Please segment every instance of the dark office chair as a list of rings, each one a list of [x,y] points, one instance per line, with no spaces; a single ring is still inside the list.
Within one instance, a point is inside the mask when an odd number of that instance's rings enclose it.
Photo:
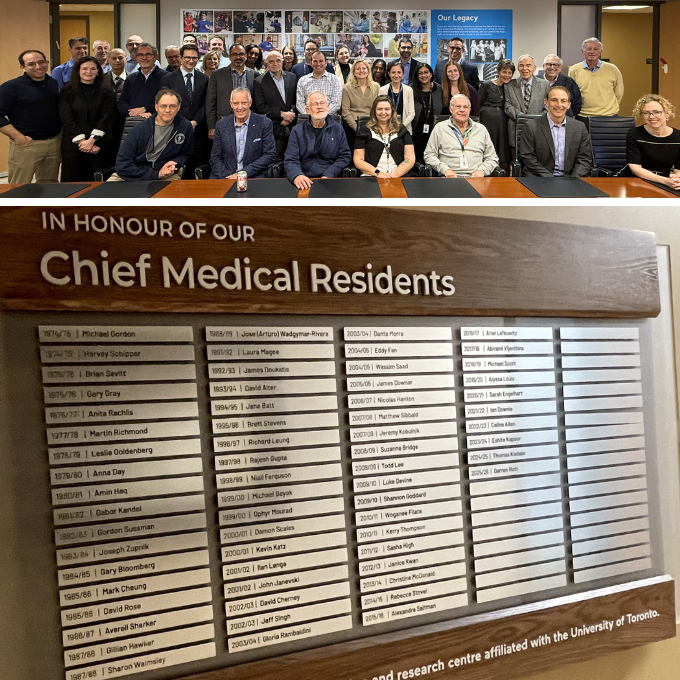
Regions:
[[[530,120],[541,117],[547,114],[518,114],[516,119],[515,138],[515,156],[511,164],[511,175],[515,177],[523,176],[523,166],[520,154],[520,143],[521,135],[524,125]]]
[[[593,153],[593,163],[595,176],[614,176],[623,170],[626,166],[626,139],[628,130],[636,125],[633,117],[611,116],[589,117],[589,128]]]

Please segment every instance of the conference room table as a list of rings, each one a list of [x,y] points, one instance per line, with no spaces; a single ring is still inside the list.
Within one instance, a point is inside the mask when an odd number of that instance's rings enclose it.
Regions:
[[[641,198],[650,199],[677,198],[679,197],[657,186],[638,178],[623,178],[611,177],[591,178],[582,178],[586,183],[603,192],[610,198]],[[183,180],[170,182],[150,198],[155,199],[184,199],[188,200],[203,199],[221,199],[236,181],[229,179],[222,180]],[[479,193],[481,199],[534,199],[538,197],[515,178],[511,177],[486,177],[484,178],[467,178],[468,183]],[[409,199],[402,180],[377,178],[382,199]],[[91,182],[88,186],[70,195],[67,199],[88,198],[87,192],[101,183]],[[21,185],[0,184],[0,199],[2,194]],[[301,190],[297,192],[297,199],[309,198],[310,190]],[[244,200],[249,198],[249,193],[237,194],[236,200]],[[271,180],[249,180],[249,183],[266,182]],[[117,185],[122,189],[125,185],[121,183]]]

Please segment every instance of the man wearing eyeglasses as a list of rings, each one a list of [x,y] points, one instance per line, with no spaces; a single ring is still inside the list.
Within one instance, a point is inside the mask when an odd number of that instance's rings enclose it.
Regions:
[[[136,58],[137,51],[140,45],[144,42],[140,36],[136,35],[132,35],[127,38],[126,47],[130,56],[125,65],[125,71],[129,74],[138,70],[139,70],[140,66]],[[160,67],[160,63],[157,59],[156,65]]]
[[[441,85],[446,64],[450,61],[458,62],[459,67],[462,71],[465,82],[479,90],[480,85],[478,69],[464,60],[467,51],[463,39],[458,37],[453,37],[449,42],[448,49],[450,57],[439,60],[435,66],[435,81]]]
[[[581,110],[582,104],[582,99],[580,90],[576,81],[572,78],[561,73],[563,65],[563,61],[558,55],[552,54],[548,54],[544,59],[543,65],[544,73],[544,78],[549,84],[551,88],[557,86],[563,87],[567,89],[571,96],[570,106],[566,114],[567,116],[572,117],[578,116]]]
[[[35,175],[37,182],[57,182],[61,157],[61,124],[59,114],[59,88],[57,82],[47,74],[49,62],[40,50],[26,50],[19,55],[18,60],[24,74],[0,85],[0,132],[9,138],[8,182],[12,184],[30,183]]]
[[[129,74],[125,81],[122,92],[117,104],[118,111],[124,116],[136,116],[151,117],[155,111],[155,97],[161,86],[162,78],[168,74],[157,65],[158,52],[156,47],[143,41],[136,50],[136,59],[139,66],[139,70]]]
[[[199,57],[199,52],[197,46],[192,44],[186,44],[179,49],[181,65],[177,70],[164,76],[160,87],[170,89],[180,94],[182,99],[179,114],[190,122],[194,130],[194,151],[187,163],[184,176],[187,179],[194,179],[194,171],[197,166],[208,163],[208,131],[205,112],[205,103],[208,81],[208,77],[196,69]]]
[[[305,41],[304,48],[304,61],[299,62],[292,67],[291,72],[296,76],[299,81],[303,76],[313,73],[313,68],[311,62],[313,54],[319,50],[319,43],[312,39]],[[329,73],[336,74],[331,64],[327,62],[326,69]]]

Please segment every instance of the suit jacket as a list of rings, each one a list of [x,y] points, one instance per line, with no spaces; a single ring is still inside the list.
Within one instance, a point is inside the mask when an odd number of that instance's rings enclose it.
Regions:
[[[118,101],[122,93],[125,80],[122,80],[118,86],[116,86],[115,81],[115,75],[112,70],[104,74],[103,83],[103,87],[110,89],[114,92],[115,96],[116,102]]]
[[[177,92],[182,97],[182,101],[179,114],[190,121],[195,120],[197,124],[197,129],[205,127],[205,101],[208,82],[208,77],[204,74],[194,69],[193,85],[192,88],[193,92],[191,102],[189,102],[188,92],[181,68],[169,73],[163,77],[161,88],[169,88]]]
[[[297,121],[296,100],[297,78],[290,72],[282,71],[284,86],[285,101],[281,97],[279,90],[271,75],[267,72],[255,80],[253,93],[254,107],[258,113],[266,115],[272,121],[274,136],[277,139],[283,138]],[[282,125],[281,112],[287,112],[292,110],[296,115],[295,120],[287,126]]]
[[[420,67],[424,64],[413,58],[411,58],[410,63],[409,78],[408,83],[411,87],[414,81],[417,77],[417,72]],[[395,63],[400,62],[400,59],[396,59],[388,63],[387,70],[389,73],[389,67]],[[388,80],[389,83],[389,77]]]
[[[530,174],[538,176],[549,177],[553,176],[555,168],[555,148],[547,116],[530,120],[524,125],[520,139],[520,154],[526,171]],[[580,121],[566,116],[564,175],[575,177],[583,177],[588,175],[592,167],[592,153],[590,137],[585,125]]]
[[[59,110],[60,118],[63,125],[62,148],[72,150],[78,146],[72,140],[77,137],[88,139],[94,131],[98,131],[101,138],[97,145],[101,147],[112,142],[112,129],[116,107],[114,94],[110,88],[106,88],[102,85],[95,87],[89,99],[84,96],[80,88],[75,92],[70,92],[65,89],[60,92]]]
[[[505,112],[508,118],[508,130],[510,146],[515,147],[515,137],[516,119],[518,114],[541,114],[545,110],[544,105],[544,100],[550,85],[547,81],[534,75],[532,82],[532,86],[528,110],[524,111],[524,106],[522,89],[519,79],[514,79],[505,85]]]
[[[463,77],[468,85],[472,85],[475,89],[480,90],[480,83],[478,69],[477,67],[467,63],[466,61],[463,61],[458,63],[463,73]],[[444,72],[444,68],[450,59],[446,58],[438,61],[435,66],[435,74],[434,79],[437,83],[442,84]]]
[[[272,122],[265,116],[251,112],[246,135],[246,141],[243,159],[243,169],[249,178],[264,177],[269,164],[276,161],[277,155]],[[237,151],[234,118],[233,114],[219,120],[216,125],[212,151],[210,160],[212,168],[210,179],[223,179],[237,172]]]
[[[233,88],[232,73],[232,65],[212,72],[208,84],[206,98],[206,117],[209,130],[215,129],[217,123],[222,117],[231,115],[233,111],[230,104],[230,96]],[[245,67],[246,81],[245,85],[252,93],[254,80],[257,74],[253,69]]]

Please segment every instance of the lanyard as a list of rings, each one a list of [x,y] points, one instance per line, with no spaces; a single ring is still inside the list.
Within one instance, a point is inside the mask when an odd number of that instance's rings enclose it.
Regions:
[[[385,138],[382,133],[378,133],[380,134],[380,138],[385,150],[388,161],[390,160],[390,145],[393,133],[388,133],[387,137],[387,141],[385,141]]]
[[[456,126],[452,123],[452,128],[455,135],[461,147],[461,151],[463,152],[465,151],[465,147],[468,143],[472,130],[472,126],[470,125],[465,133],[461,134]]]
[[[394,104],[395,110],[398,110],[399,104],[402,96],[403,86],[400,85],[399,93],[395,96],[394,92],[391,86],[390,85],[389,92]]]

